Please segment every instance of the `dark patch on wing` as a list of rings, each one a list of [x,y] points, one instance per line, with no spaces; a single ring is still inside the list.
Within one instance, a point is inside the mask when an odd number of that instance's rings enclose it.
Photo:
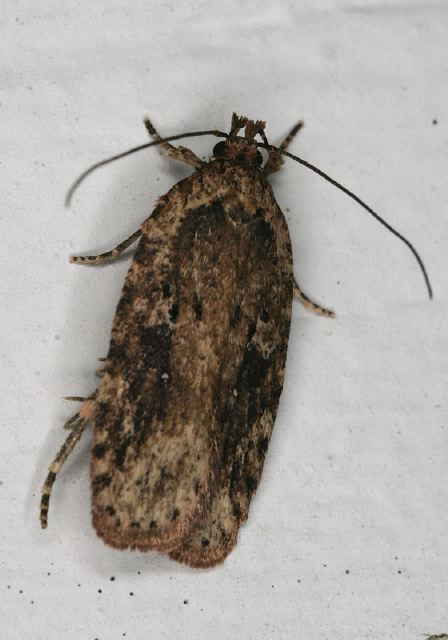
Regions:
[[[129,398],[136,408],[134,427],[137,437],[140,438],[149,426],[154,415],[161,421],[167,412],[168,390],[165,381],[166,376],[170,377],[171,373],[172,330],[169,323],[155,326],[146,326],[141,329],[139,342],[138,357],[141,361],[141,366],[136,367],[129,372]],[[138,402],[139,398],[148,394],[150,393],[151,402]]]
[[[123,472],[126,456],[128,449],[133,443],[134,438],[131,434],[127,434],[119,437],[117,442],[114,447],[115,461],[117,468]]]
[[[92,447],[92,455],[99,459],[103,458],[106,453],[108,449],[108,447],[106,443],[99,443]]]
[[[237,304],[234,309],[232,317],[230,322],[231,326],[231,327],[235,328],[239,323],[241,319],[241,305]]]
[[[180,226],[179,237],[181,246],[179,251],[189,253],[194,244],[199,241],[201,237],[205,237],[209,236],[211,232],[223,226],[226,220],[226,213],[221,203],[218,200],[207,206],[201,206],[194,209],[194,215],[187,215]]]
[[[235,386],[238,391],[244,391],[249,394],[255,394],[264,381],[265,377],[270,365],[269,359],[265,358],[254,344],[249,343],[244,354],[243,360],[239,369]]]
[[[179,304],[176,302],[174,302],[171,307],[170,307],[168,312],[169,314],[169,319],[170,319],[172,323],[175,323],[177,319],[179,312]]]
[[[202,301],[197,294],[198,293],[195,293],[194,300],[194,310],[196,318],[199,322],[202,319],[202,315],[203,305]]]
[[[165,282],[162,286],[162,294],[164,298],[169,298],[171,294],[171,288],[169,283]]]
[[[100,490],[110,485],[111,481],[111,475],[108,473],[104,473],[98,475],[93,478],[93,483],[96,489]]]

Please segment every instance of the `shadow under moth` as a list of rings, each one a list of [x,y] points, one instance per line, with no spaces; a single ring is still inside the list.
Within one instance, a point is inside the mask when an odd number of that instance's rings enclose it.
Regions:
[[[155,550],[194,567],[210,567],[223,561],[236,543],[239,527],[247,518],[251,499],[259,483],[283,384],[293,297],[321,315],[334,315],[305,297],[294,280],[291,244],[286,221],[266,176],[280,168],[284,155],[302,163],[348,194],[411,248],[419,264],[431,297],[431,288],[423,263],[412,245],[359,198],[311,164],[285,150],[303,123],[297,124],[279,147],[270,146],[265,134],[265,123],[233,115],[230,132],[202,131],[161,138],[147,118],[145,124],[154,141],[98,163],[82,174],[69,192],[68,200],[84,177],[99,166],[149,146],[160,145],[169,156],[194,166],[194,174],[173,186],[167,194],[159,198],[153,212],[140,229],[110,252],[97,256],[72,257],[71,262],[96,265],[115,258],[139,240],[115,313],[109,347],[98,388],[89,398],[69,397],[82,403],[80,410],[65,425],[71,431],[51,466],[42,490],[40,516],[42,528],[46,528],[50,495],[57,473],[90,422],[94,425],[91,457],[92,519],[97,534],[109,545],[118,549]],[[210,161],[204,162],[188,149],[171,145],[169,141],[197,135],[213,135],[224,138],[215,145]],[[269,158],[264,162],[260,149],[265,149]]]

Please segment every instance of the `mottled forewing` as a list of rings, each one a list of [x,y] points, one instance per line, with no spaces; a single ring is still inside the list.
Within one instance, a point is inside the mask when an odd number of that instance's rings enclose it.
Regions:
[[[218,464],[215,484],[210,502],[189,536],[170,554],[174,558],[194,566],[211,566],[223,560],[235,544],[240,524],[246,520],[251,499],[259,483],[265,456],[272,431],[282,388],[290,323],[293,279],[291,249],[286,222],[272,196],[272,201],[254,211],[241,210],[238,215],[231,214],[240,230],[247,252],[245,267],[240,273],[240,285],[236,293],[235,302],[227,343],[223,357],[218,419],[221,432]]]
[[[269,186],[260,171],[216,161],[174,187],[163,199],[143,228],[143,234],[126,281],[115,316],[110,347],[98,396],[91,467],[93,523],[99,535],[112,546],[177,552],[179,559],[196,563],[181,550],[197,544],[222,558],[233,543],[239,523],[246,518],[250,499],[258,483],[282,385],[292,297],[292,269],[290,244],[285,222],[274,200]],[[190,543],[190,535],[197,523],[198,527]]]

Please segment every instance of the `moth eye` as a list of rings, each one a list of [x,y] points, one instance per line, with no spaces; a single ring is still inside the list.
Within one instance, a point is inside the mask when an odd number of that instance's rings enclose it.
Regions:
[[[225,151],[226,145],[226,141],[220,141],[214,146],[213,151],[213,156],[218,157],[219,157],[223,156]]]
[[[257,151],[254,161],[254,162],[257,166],[261,166],[263,162],[263,157],[260,151]]]

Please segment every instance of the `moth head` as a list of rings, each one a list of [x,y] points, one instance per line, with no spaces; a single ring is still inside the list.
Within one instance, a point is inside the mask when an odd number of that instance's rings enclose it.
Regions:
[[[238,116],[234,113],[232,117],[231,129],[227,138],[217,143],[213,149],[213,157],[228,160],[242,164],[260,167],[263,162],[263,157],[258,148],[255,136],[259,135],[263,142],[267,142],[264,132],[265,122],[261,121],[253,121],[243,116]],[[244,127],[244,135],[238,135],[239,131]]]
[[[220,141],[213,147],[213,156],[216,158],[228,160],[246,165],[261,166],[263,162],[263,157],[257,147],[254,143],[250,143],[244,138],[237,136]]]

